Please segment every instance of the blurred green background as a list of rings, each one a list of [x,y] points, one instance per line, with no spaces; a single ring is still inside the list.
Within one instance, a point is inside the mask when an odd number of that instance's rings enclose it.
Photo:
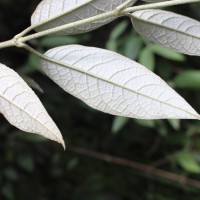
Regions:
[[[0,50],[0,62],[16,70],[28,83],[35,91],[60,129],[67,145],[66,152],[56,143],[32,134],[25,134],[13,127],[1,116],[0,121],[0,200],[6,200],[107,200],[200,200],[200,122],[195,120],[161,120],[153,121],[138,120],[112,116],[93,110],[74,97],[66,93],[46,77],[41,70],[40,62],[38,58],[22,49],[10,48]],[[196,110],[200,113],[200,58],[184,56],[165,49],[157,45],[146,42],[134,31],[128,18],[122,18],[90,33],[80,35],[54,38],[48,37],[33,41],[29,43],[41,52],[53,47],[66,44],[79,44],[106,48],[120,53],[141,63],[159,75],[181,94]],[[40,0],[0,0],[0,42],[9,39],[29,25],[30,17]],[[178,6],[168,9],[200,20],[199,4]],[[123,158],[119,159],[109,157],[108,155]],[[103,156],[97,153],[104,153]]]

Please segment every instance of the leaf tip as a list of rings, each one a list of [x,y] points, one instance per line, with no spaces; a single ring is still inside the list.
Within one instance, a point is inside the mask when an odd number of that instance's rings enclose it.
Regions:
[[[65,142],[61,134],[60,132],[59,136],[61,137],[57,137],[55,141],[62,145],[62,146],[65,152],[66,148]]]
[[[198,113],[197,118],[197,120],[200,120],[200,115]]]
[[[66,149],[66,146],[64,141],[63,138],[60,142],[60,143],[62,146],[65,152]]]

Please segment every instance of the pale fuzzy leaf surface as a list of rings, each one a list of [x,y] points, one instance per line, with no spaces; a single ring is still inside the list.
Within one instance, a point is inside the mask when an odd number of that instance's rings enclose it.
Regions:
[[[46,111],[39,99],[29,86],[25,82],[16,72],[4,65],[0,63],[0,111],[9,122],[14,126],[24,131],[38,134],[50,139],[56,141],[60,143],[64,146],[64,142],[61,134],[59,130],[51,118]]]
[[[38,31],[45,30],[56,27],[73,22],[84,19],[113,10],[117,7],[126,2],[130,2],[130,0],[92,0],[43,0],[38,6],[34,12],[31,18],[31,24],[37,26],[35,29]],[[108,18],[103,20],[88,24],[76,27],[66,30],[58,33],[64,35],[73,34],[77,34],[87,32],[95,29],[106,24],[115,19],[116,18]],[[136,0],[132,0],[128,5],[133,5]]]
[[[52,49],[45,53],[46,56],[58,62],[56,63],[45,60],[42,61],[43,68],[47,75],[66,91],[71,94],[80,99],[90,106],[98,110],[115,115],[145,119],[176,118],[181,118],[196,119],[200,117],[193,108],[180,96],[172,89],[159,77],[141,65],[125,57],[114,52],[97,48],[81,46],[79,45],[71,45],[67,46],[63,46]]]
[[[143,10],[132,13],[132,19],[133,25],[137,32],[148,40],[159,43],[162,45],[175,51],[190,55],[195,55],[200,56],[200,22],[190,18],[181,15],[166,11],[160,10],[149,9],[147,10]]]

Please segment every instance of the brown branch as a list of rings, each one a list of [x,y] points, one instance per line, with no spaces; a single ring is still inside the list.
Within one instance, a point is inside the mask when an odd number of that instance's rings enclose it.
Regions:
[[[117,164],[129,167],[130,168],[136,169],[136,170],[144,172],[150,175],[155,175],[153,176],[159,177],[170,180],[175,182],[179,182],[180,184],[194,186],[192,187],[200,188],[200,181],[193,179],[187,177],[163,170],[150,166],[134,161],[118,157],[92,151],[81,147],[78,147],[71,145],[69,147],[68,145],[68,150],[75,153],[101,160],[111,163]]]

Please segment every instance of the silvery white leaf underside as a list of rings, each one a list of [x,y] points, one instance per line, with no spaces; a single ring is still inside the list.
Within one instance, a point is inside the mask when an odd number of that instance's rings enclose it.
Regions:
[[[138,63],[116,53],[106,50],[96,48],[77,45],[69,45],[55,48],[48,51],[45,55],[50,58],[56,60],[58,64],[44,60],[42,62],[43,68],[47,75],[61,87],[69,93],[80,99],[90,106],[98,110],[115,115],[130,117],[135,118],[148,119],[179,118],[196,119],[200,117],[193,108],[179,95],[172,89],[159,77]]]
[[[64,146],[64,142],[61,134],[59,130],[51,118],[46,111],[39,99],[36,95],[32,90],[15,71],[0,63],[0,111],[11,124],[20,129],[27,132],[35,133],[56,141],[60,143]]]
[[[136,0],[109,0],[69,0],[43,0],[38,6],[34,12],[31,19],[31,24],[38,27],[34,28],[38,31],[45,30],[56,27],[66,24],[98,15],[113,10],[117,7],[124,3],[128,2],[128,5],[133,5]],[[58,33],[63,35],[74,34],[78,34],[86,32],[93,30],[110,22],[116,18],[106,18],[106,19],[92,23],[68,29]]]
[[[195,55],[200,56],[200,22],[190,18],[181,15],[166,11],[160,10],[150,9],[146,9],[148,10],[143,10],[132,13],[132,19],[133,25],[137,32],[148,40],[159,43],[164,46],[178,52],[190,55]]]

